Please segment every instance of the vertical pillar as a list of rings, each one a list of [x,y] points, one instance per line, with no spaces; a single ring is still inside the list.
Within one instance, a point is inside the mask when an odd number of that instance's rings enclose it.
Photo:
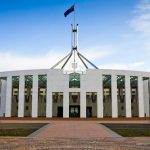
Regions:
[[[1,111],[1,116],[4,116],[6,107],[6,91],[7,81],[2,79],[1,80],[1,109],[0,107]]]
[[[33,84],[32,97],[32,117],[36,117],[34,118],[38,117],[38,75],[33,75]]]
[[[11,117],[11,110],[12,96],[12,76],[8,76],[7,79],[7,84],[6,89],[7,87],[6,92],[6,105],[5,116],[7,117]]]
[[[50,80],[50,76],[51,75],[47,74],[47,89],[46,93],[47,91],[46,98],[46,117],[48,118],[52,118],[52,94],[51,87],[50,82],[51,84]]]
[[[141,76],[138,76],[138,101],[139,113],[139,117],[144,117],[144,103],[143,90],[143,80]]]
[[[80,118],[86,118],[86,92],[82,91],[80,94]]]
[[[25,79],[24,75],[21,75],[19,79],[19,98],[18,111],[18,117],[24,117],[24,91],[25,83]]]
[[[111,78],[111,90],[112,104],[112,118],[117,118],[118,116],[118,109],[117,94],[117,76],[116,75],[112,75]]]
[[[126,117],[131,117],[132,116],[131,113],[131,90],[130,81],[130,77],[131,76],[127,75],[125,77],[125,99],[126,113]]]
[[[103,118],[103,82],[102,73],[100,76],[100,82],[99,80],[100,87],[99,91],[97,93],[97,118]]]
[[[63,118],[69,118],[69,93],[70,92],[66,91],[62,94],[64,94],[63,97]]]

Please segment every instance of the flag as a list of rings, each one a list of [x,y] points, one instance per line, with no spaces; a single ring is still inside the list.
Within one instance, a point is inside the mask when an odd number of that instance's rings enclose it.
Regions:
[[[64,15],[66,18],[68,14],[70,14],[73,10],[74,12],[74,6],[76,5],[72,5],[64,14]]]

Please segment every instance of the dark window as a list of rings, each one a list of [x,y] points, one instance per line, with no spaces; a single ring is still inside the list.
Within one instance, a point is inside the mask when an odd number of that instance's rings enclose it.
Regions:
[[[29,101],[29,96],[25,96],[25,100],[27,104]]]
[[[26,110],[28,110],[28,106],[26,106]]]
[[[54,95],[53,96],[53,102],[56,103],[57,103],[58,97],[58,95],[56,94]]]
[[[16,95],[16,101],[18,104],[18,95]]]
[[[132,95],[131,101],[133,104],[135,97],[135,95]]]
[[[124,103],[124,96],[120,96],[120,102],[123,103]]]
[[[44,101],[46,104],[46,96],[44,96]]]
[[[93,94],[92,95],[92,103],[96,103],[97,95]]]
[[[76,95],[72,95],[73,104],[74,103],[76,103],[78,98],[78,96]]]
[[[103,102],[105,103],[105,95],[103,98]]]
[[[80,74],[76,73],[73,73],[69,74],[69,88],[80,88]]]

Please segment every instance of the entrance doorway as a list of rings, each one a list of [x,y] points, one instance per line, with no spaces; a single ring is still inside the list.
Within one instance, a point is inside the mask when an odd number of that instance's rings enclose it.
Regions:
[[[86,111],[87,117],[92,117],[92,107],[87,107]]]
[[[80,117],[80,93],[78,92],[70,92],[69,95],[69,117]]]
[[[80,106],[70,106],[69,109],[69,117],[80,117]]]
[[[57,117],[63,117],[63,107],[57,107]]]

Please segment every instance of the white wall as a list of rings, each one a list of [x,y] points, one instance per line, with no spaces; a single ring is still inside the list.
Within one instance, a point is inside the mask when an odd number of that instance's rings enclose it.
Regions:
[[[83,93],[83,91],[86,95],[86,92],[96,92],[102,94],[104,94],[99,91],[101,91],[100,83],[101,75],[126,75],[133,76],[150,77],[150,73],[148,72],[131,71],[119,70],[103,70],[105,69],[100,70],[92,69],[88,69],[86,72],[86,74],[81,74],[80,79],[80,88],[69,88],[69,75],[65,74],[63,74],[63,70],[59,69],[47,69],[49,70],[43,69],[40,70],[32,70],[14,71],[4,72],[0,72],[0,77],[16,76],[25,75],[38,75],[47,74],[48,81],[48,86],[49,88],[47,90],[48,93],[57,92],[63,92],[63,95],[65,95],[70,92],[78,92]],[[1,109],[0,114],[1,114],[6,111],[5,110],[6,92],[6,82],[5,80],[1,80],[3,81],[2,88],[3,92],[1,94],[1,102],[3,98],[3,104],[2,102]],[[145,111],[149,116],[149,104],[148,106],[149,101],[147,93],[147,83],[144,82],[144,97]],[[86,107],[86,105],[82,105],[85,101],[82,102],[82,98],[80,101],[81,101],[80,105],[81,105],[84,107]],[[52,94],[51,93],[50,95],[46,97],[48,98],[47,101],[48,101]],[[68,105],[65,109],[68,111]],[[83,109],[83,111],[86,111],[86,109]],[[84,114],[86,113],[81,113]]]

